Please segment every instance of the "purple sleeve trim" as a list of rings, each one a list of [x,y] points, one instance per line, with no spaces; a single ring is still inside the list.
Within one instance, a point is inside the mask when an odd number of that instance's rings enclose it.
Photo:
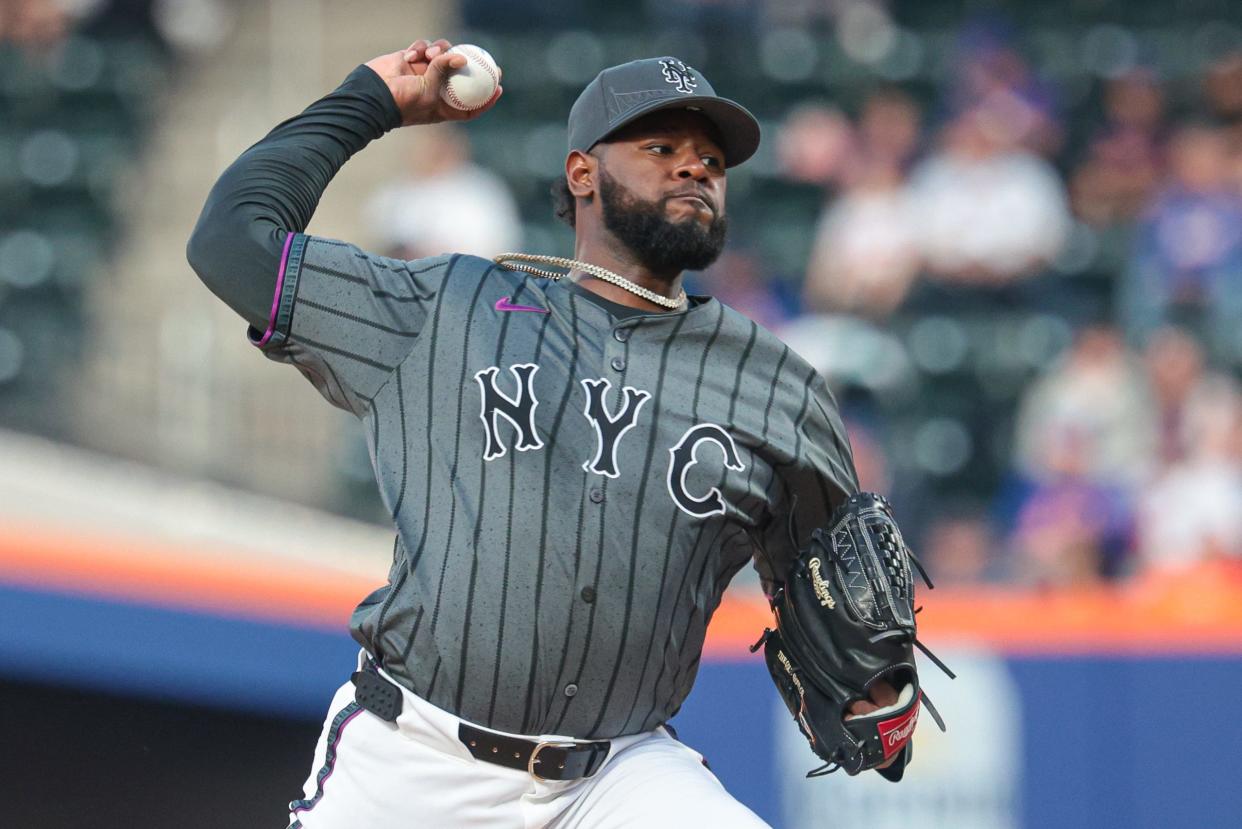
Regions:
[[[296,234],[288,231],[284,244],[270,313],[268,326],[262,337],[255,345],[261,347],[267,344],[276,329],[278,315],[288,257],[293,239]]]

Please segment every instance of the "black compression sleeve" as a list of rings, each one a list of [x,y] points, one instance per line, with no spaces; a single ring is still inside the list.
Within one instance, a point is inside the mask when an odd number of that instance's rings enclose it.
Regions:
[[[358,66],[337,89],[296,116],[281,123],[259,142],[247,150],[221,175],[211,191],[187,247],[187,259],[208,288],[260,331],[267,327],[285,235],[305,230],[328,183],[353,154],[401,123],[401,116],[385,83],[369,67]]]

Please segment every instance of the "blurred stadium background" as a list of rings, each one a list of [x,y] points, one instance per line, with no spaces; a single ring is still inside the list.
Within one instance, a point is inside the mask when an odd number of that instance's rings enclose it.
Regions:
[[[314,0],[0,0],[0,732],[0,825],[17,827],[278,826],[303,781],[329,694],[350,672],[347,611],[385,576],[390,543],[360,435],[298,376],[253,354],[239,321],[209,296],[184,263],[184,243],[215,175],[264,131],[332,88],[355,64],[429,34],[485,46],[505,69],[505,100],[466,130],[411,129],[386,137],[350,163],[329,190],[310,231],[413,257],[444,251],[568,253],[571,235],[553,219],[547,188],[563,163],[564,119],[576,93],[601,67],[645,55],[678,55],[760,116],[766,135],[758,157],[729,175],[733,241],[720,263],[691,281],[778,332],[832,380],[850,426],[865,486],[890,493],[904,527],[944,588],[926,597],[925,635],[962,676],[928,681],[951,726],[947,737],[922,729],[907,781],[801,779],[811,759],[746,645],[765,619],[753,575],[740,576],[716,619],[698,687],[675,721],[733,791],[777,827],[1237,827],[1242,746],[1233,703],[1242,684],[1242,7],[1234,0],[1013,0],[670,0],[625,4],[586,0],[337,3]]]

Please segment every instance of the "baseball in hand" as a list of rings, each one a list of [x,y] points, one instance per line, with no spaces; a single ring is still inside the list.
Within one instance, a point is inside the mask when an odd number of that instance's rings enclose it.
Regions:
[[[440,94],[443,100],[456,109],[466,111],[475,110],[485,105],[495,94],[500,80],[501,70],[488,52],[480,47],[468,44],[461,44],[451,48],[448,54],[461,54],[466,57],[467,63],[463,68],[450,70],[440,90]]]

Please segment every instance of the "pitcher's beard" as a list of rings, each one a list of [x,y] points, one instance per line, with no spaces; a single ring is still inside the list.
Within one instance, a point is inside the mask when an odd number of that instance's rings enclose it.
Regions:
[[[602,165],[598,169],[603,222],[606,228],[633,253],[640,263],[656,273],[679,272],[685,270],[702,270],[716,260],[722,251],[727,233],[727,217],[716,214],[707,226],[692,217],[676,222],[667,217],[668,198],[652,202],[643,200],[610,175]]]

